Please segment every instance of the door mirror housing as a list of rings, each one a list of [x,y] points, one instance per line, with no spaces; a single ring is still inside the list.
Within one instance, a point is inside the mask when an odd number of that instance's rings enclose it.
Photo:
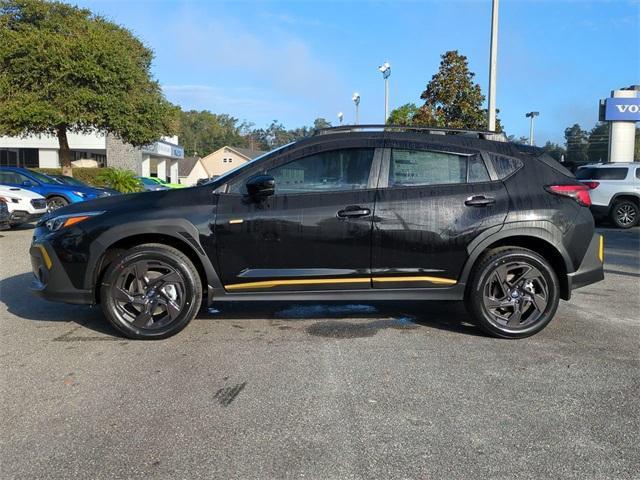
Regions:
[[[261,198],[273,195],[275,192],[275,181],[274,176],[262,174],[251,177],[246,183],[246,187],[248,195],[255,198]]]
[[[33,182],[29,180],[25,180],[22,182],[22,186],[26,187],[30,187],[34,186]]]

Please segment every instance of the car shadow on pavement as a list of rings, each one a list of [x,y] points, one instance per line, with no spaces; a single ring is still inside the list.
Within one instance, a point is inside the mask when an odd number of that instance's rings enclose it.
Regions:
[[[285,302],[214,303],[214,307],[200,312],[199,319],[240,320],[262,319],[292,321],[307,320],[347,320],[351,319],[370,320],[374,326],[383,325],[391,327],[414,328],[425,327],[478,336],[484,336],[483,332],[476,326],[472,324],[462,302],[447,301],[395,302],[386,301],[365,303],[353,302],[311,302],[307,303]]]
[[[25,320],[53,322],[72,322],[99,333],[115,336],[122,338],[120,334],[110,326],[103,316],[100,308],[96,307],[49,302],[33,295],[28,289],[33,277],[32,273],[24,273],[0,280],[0,303],[5,305],[9,313]]]

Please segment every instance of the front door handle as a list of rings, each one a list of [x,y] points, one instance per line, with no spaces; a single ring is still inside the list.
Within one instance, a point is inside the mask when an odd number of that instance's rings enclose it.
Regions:
[[[368,208],[364,208],[359,206],[348,206],[343,209],[337,212],[337,216],[341,218],[357,217],[361,217],[370,215],[372,211]]]
[[[491,197],[479,196],[472,196],[468,198],[464,203],[468,206],[474,206],[479,207],[491,205],[495,204],[495,199]]]

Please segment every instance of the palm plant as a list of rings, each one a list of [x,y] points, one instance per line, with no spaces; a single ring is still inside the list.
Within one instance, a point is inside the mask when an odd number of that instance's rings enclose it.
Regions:
[[[143,190],[142,184],[132,171],[118,168],[106,168],[98,177],[99,181],[105,185],[122,193],[127,193],[138,192]]]

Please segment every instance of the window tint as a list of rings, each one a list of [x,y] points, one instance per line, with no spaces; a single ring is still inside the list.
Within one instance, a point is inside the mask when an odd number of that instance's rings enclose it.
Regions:
[[[325,152],[305,157],[271,169],[265,173],[274,176],[276,187],[276,194],[283,193],[298,193],[363,189],[367,187],[370,170],[374,154],[374,148],[367,148],[363,149],[347,149]]]
[[[0,184],[21,184],[26,181],[31,181],[29,178],[17,172],[9,171],[0,171]]]
[[[467,179],[468,157],[450,153],[411,150],[393,149],[390,167],[389,178],[390,186],[434,185],[442,184],[465,183]]]
[[[500,156],[501,155],[490,155],[490,158],[493,164],[496,171],[497,176],[502,179],[508,176],[520,168],[521,164],[518,160],[513,158]]]
[[[575,175],[577,179],[582,180],[586,180],[593,179],[594,171],[597,169],[584,167],[577,169],[577,170]]]
[[[636,169],[636,174],[635,172],[636,179],[640,179],[640,167],[639,167],[637,168]]]
[[[491,181],[486,167],[481,157],[477,155],[469,158],[468,173],[468,183],[482,182]]]
[[[628,171],[628,167],[617,167],[613,168],[585,168],[579,169],[576,175],[577,179],[600,180],[623,180],[626,178]],[[583,170],[588,170],[588,172],[583,172]]]

